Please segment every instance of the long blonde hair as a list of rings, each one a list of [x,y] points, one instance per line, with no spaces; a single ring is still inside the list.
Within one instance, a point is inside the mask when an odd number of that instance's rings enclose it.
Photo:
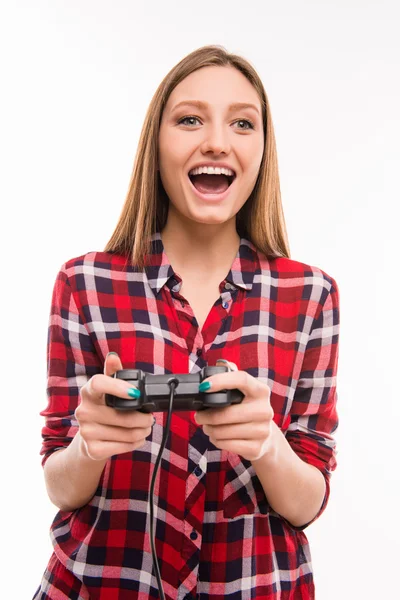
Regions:
[[[268,100],[264,87],[257,73],[250,63],[240,56],[229,53],[220,45],[208,45],[194,51],[182,59],[166,76],[158,87],[151,101],[143,124],[128,191],[118,223],[103,252],[125,254],[133,266],[142,269],[146,263],[145,257],[150,253],[151,236],[157,231],[162,231],[167,221],[169,199],[163,187],[158,170],[158,137],[163,111],[170,95],[176,86],[189,75],[200,68],[208,66],[231,66],[239,70],[250,82],[258,92],[262,109],[265,144],[257,181],[248,199],[236,216],[236,227],[239,235],[249,240],[263,253],[268,257],[283,256],[289,258],[290,254],[281,199],[275,137]]]

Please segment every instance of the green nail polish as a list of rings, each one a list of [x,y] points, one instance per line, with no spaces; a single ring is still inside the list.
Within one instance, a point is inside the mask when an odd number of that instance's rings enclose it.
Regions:
[[[199,392],[204,392],[210,389],[211,387],[211,382],[207,381],[206,382],[202,382],[199,386]]]
[[[135,399],[139,398],[141,394],[139,389],[132,387],[127,390],[128,395],[132,398],[136,398]]]

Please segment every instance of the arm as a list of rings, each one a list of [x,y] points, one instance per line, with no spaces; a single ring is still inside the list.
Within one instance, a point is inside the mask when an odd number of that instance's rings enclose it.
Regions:
[[[82,439],[79,430],[67,448],[60,449],[49,456],[44,466],[44,474],[47,491],[51,502],[61,510],[70,511],[85,505],[94,495],[98,486],[100,478],[107,460],[94,460],[88,456]]]
[[[105,463],[94,464],[84,451],[75,414],[79,401],[80,390],[94,374],[102,372],[102,366],[89,334],[84,324],[74,298],[68,277],[63,268],[58,273],[53,290],[49,322],[47,348],[47,386],[48,406],[40,414],[45,417],[45,424],[42,430],[43,443],[41,451],[46,486],[50,500],[60,509],[67,510],[75,508],[89,500],[95,492]]]
[[[326,485],[324,477],[318,469],[302,460],[293,450],[278,426],[272,421],[271,441],[273,452],[268,452],[258,460],[253,460],[252,463],[266,495],[270,506],[294,526],[300,528],[314,520],[323,502],[326,490]]]
[[[104,365],[104,374],[101,374],[102,366],[75,302],[67,276],[62,270],[57,278],[53,294],[48,341],[48,408],[41,413],[47,419],[42,431],[43,439],[42,451],[46,486],[51,501],[62,510],[69,511],[81,507],[89,501],[95,493],[107,461],[111,456],[132,451],[143,445],[151,430],[152,416],[135,411],[131,414],[122,414],[105,405],[104,393],[108,393],[129,399],[128,389],[132,386],[127,382],[109,377],[123,366],[116,353],[107,355]],[[138,394],[138,390],[134,388],[133,393]]]
[[[297,385],[289,414],[291,420],[285,436],[273,420],[274,413],[270,403],[270,388],[264,383],[243,371],[238,371],[235,363],[230,363],[234,372],[215,375],[209,378],[211,392],[223,389],[239,389],[246,395],[242,403],[222,409],[207,410],[196,413],[196,419],[216,447],[238,454],[251,462],[271,507],[295,528],[303,529],[321,514],[326,505],[329,494],[329,478],[336,465],[335,454],[335,445],[332,435],[337,426],[336,401],[336,379],[338,352],[339,310],[336,284],[334,280],[329,293],[324,289],[309,336]]]
[[[303,361],[302,367],[290,412],[291,420],[286,435],[273,423],[272,434],[275,442],[272,446],[275,450],[252,463],[272,508],[298,529],[302,529],[317,519],[326,507],[330,489],[329,484],[331,474],[336,467],[336,446],[332,435],[337,427],[338,421],[336,409],[336,381],[338,360],[339,310],[339,296],[336,282],[332,279],[332,286],[316,316],[310,334]]]

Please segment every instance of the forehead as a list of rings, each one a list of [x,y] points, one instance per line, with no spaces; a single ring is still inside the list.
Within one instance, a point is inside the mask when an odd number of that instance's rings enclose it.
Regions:
[[[246,77],[234,67],[207,66],[197,70],[189,75],[176,86],[168,99],[165,110],[170,112],[176,104],[184,100],[199,100],[208,104],[223,108],[228,105],[235,102],[251,103],[256,105],[261,113],[261,104],[257,91]]]

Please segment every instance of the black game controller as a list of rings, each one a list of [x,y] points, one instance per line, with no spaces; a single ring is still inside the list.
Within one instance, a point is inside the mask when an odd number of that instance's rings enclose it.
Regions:
[[[241,403],[245,394],[236,389],[205,393],[199,391],[199,384],[205,379],[215,374],[228,372],[229,368],[225,366],[218,367],[209,366],[204,368],[199,372],[192,374],[170,374],[156,375],[144,373],[142,370],[128,369],[117,371],[112,377],[128,381],[140,390],[141,396],[137,399],[125,399],[109,394],[105,395],[106,405],[122,411],[137,410],[147,413],[168,411],[169,401],[171,390],[169,382],[176,381],[173,406],[174,410],[196,411],[211,408],[220,408]]]

